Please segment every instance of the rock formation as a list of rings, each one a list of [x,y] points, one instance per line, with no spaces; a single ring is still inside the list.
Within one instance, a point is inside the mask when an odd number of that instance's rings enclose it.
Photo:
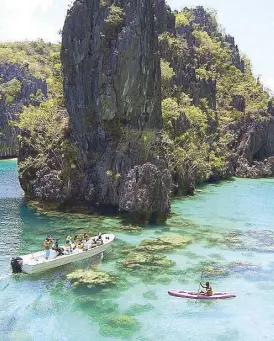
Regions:
[[[64,89],[66,105],[70,119],[72,132],[71,139],[78,149],[78,154],[83,170],[83,181],[77,185],[77,193],[73,193],[74,198],[88,203],[93,206],[113,206],[121,211],[140,215],[147,219],[157,220],[160,216],[165,217],[169,211],[169,203],[171,188],[171,176],[164,163],[154,159],[153,154],[150,149],[154,142],[154,133],[162,128],[161,103],[161,89],[158,44],[153,1],[131,0],[111,1],[89,0],[76,1],[68,13],[63,30],[62,59],[64,71]]]
[[[13,128],[9,125],[9,121],[16,119],[16,115],[21,112],[23,105],[29,105],[31,102],[31,95],[35,96],[39,89],[45,97],[47,94],[47,86],[45,81],[35,78],[24,68],[16,64],[0,63],[0,159],[5,158],[16,157],[18,154],[18,143],[17,134]],[[12,95],[9,94],[11,89]]]

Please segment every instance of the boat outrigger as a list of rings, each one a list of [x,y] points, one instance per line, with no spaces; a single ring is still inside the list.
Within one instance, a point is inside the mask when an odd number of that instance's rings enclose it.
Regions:
[[[62,255],[58,256],[58,252],[54,250],[50,250],[50,255],[48,259],[45,258],[45,251],[42,251],[21,256],[12,258],[11,263],[11,268],[13,273],[23,272],[29,274],[41,272],[73,262],[83,260],[101,253],[103,252],[111,245],[115,238],[115,234],[102,234],[100,237],[100,242],[95,242],[99,237],[93,237],[88,240],[86,244],[87,245],[85,249],[81,249],[77,248],[71,250],[71,252],[62,247],[65,251]]]
[[[236,294],[228,292],[214,292],[213,295],[209,296],[207,295],[203,295],[199,293],[195,292],[191,292],[179,290],[169,290],[168,293],[169,295],[181,298],[194,299],[206,300],[210,300],[225,299],[232,298],[236,297]]]

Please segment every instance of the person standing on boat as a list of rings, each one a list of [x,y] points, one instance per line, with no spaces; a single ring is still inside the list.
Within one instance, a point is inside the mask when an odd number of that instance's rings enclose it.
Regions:
[[[213,295],[213,291],[211,286],[210,286],[209,282],[206,282],[206,286],[203,286],[202,283],[200,283],[201,287],[207,290],[203,291],[202,291],[199,293],[200,295],[211,296]]]
[[[50,251],[52,243],[48,236],[47,237],[44,241],[44,244],[45,256],[46,259],[47,261],[50,255]]]

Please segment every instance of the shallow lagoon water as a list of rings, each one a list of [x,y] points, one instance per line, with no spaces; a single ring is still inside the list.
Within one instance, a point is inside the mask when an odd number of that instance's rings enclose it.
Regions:
[[[1,233],[0,250],[0,341],[48,340],[59,341],[81,340],[86,341],[127,340],[151,341],[200,340],[206,341],[273,340],[274,326],[273,292],[274,288],[274,209],[274,179],[251,180],[239,179],[217,185],[205,186],[193,197],[173,201],[171,217],[164,226],[143,226],[140,231],[124,231],[125,225],[118,218],[65,215],[48,216],[38,213],[25,204],[17,179],[16,161],[0,161],[0,229]],[[34,276],[10,274],[9,261],[11,256],[39,250],[47,233],[62,238],[68,233],[73,235],[85,231],[94,234],[98,232],[113,232],[118,236],[112,248],[105,255],[103,261],[99,258],[67,266]],[[164,253],[168,259],[174,262],[172,267],[167,267],[153,271],[144,267],[132,272],[121,266],[127,255],[122,251],[128,247],[136,247],[143,239],[177,235],[189,237],[192,242],[183,248]],[[237,292],[237,299],[214,302],[189,301],[168,296],[166,291],[170,288],[176,289],[197,290],[202,273],[204,281],[209,280],[215,290]],[[77,269],[98,269],[117,276],[117,284],[104,289],[97,287],[84,287],[74,288],[66,275]]]

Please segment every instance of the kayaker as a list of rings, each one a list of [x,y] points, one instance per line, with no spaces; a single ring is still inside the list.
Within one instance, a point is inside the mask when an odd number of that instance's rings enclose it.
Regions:
[[[198,294],[202,295],[211,296],[213,295],[213,291],[211,286],[210,286],[209,282],[206,282],[206,286],[203,286],[202,283],[200,283],[201,287],[207,290],[203,291],[202,291]]]

